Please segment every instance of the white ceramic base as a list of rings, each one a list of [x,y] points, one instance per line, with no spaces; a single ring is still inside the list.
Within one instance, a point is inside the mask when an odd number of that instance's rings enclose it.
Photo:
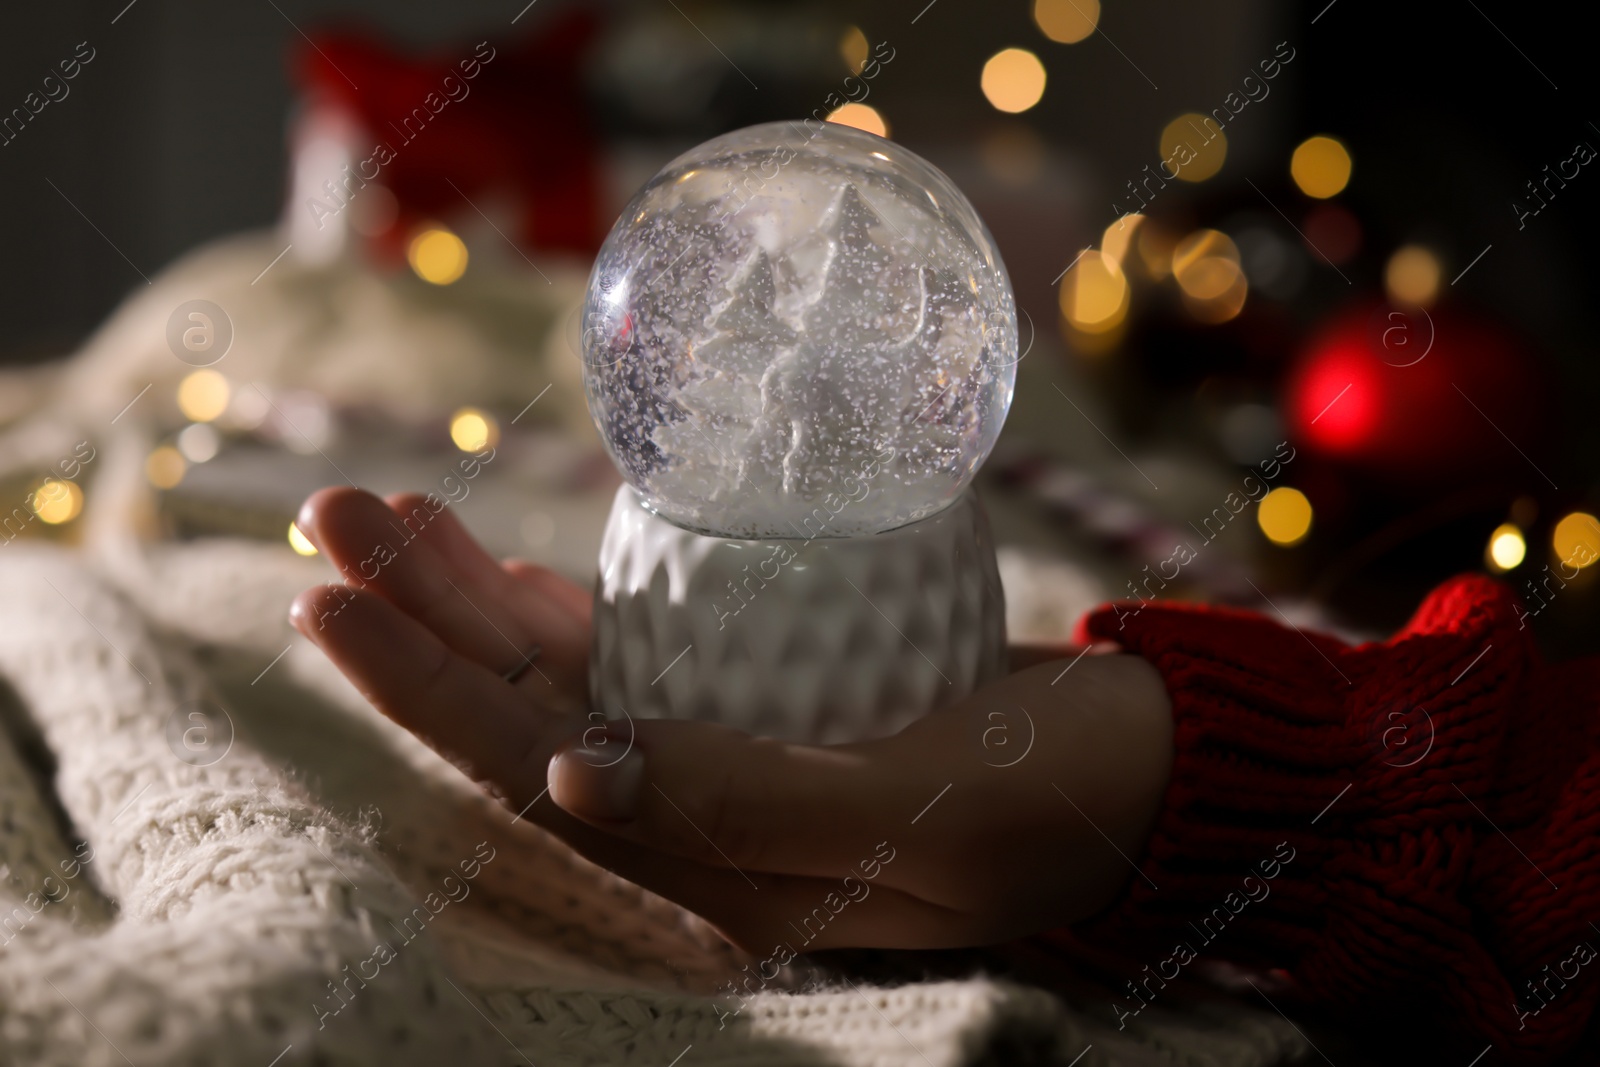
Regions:
[[[718,538],[687,531],[648,511],[625,485],[616,496],[601,547],[590,677],[595,706],[610,717],[698,719],[725,723],[753,733],[802,742],[833,743],[887,735],[1001,675],[1005,660],[1004,600],[985,512],[970,490],[942,513],[887,533],[863,537],[749,541]]]

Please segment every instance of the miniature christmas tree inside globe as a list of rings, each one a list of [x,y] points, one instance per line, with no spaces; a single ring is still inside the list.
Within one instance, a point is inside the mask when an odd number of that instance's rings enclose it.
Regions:
[[[581,342],[589,406],[614,461],[650,510],[692,531],[733,538],[845,537],[886,531],[932,515],[958,498],[992,448],[1011,405],[1017,355],[1016,306],[1002,261],[971,204],[939,170],[893,142],[841,125],[811,121],[760,125],[715,138],[669,163],[632,200],[607,238],[590,277]]]

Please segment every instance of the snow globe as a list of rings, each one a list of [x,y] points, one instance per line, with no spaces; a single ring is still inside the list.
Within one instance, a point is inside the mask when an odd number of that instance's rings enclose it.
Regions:
[[[601,545],[590,686],[594,707],[610,718],[665,717],[711,720],[786,740],[833,743],[889,734],[1003,673],[1005,654],[1003,599],[987,519],[969,483],[995,443],[1011,402],[1017,356],[1016,309],[1008,277],[989,233],[963,194],[934,166],[891,141],[841,125],[810,120],[759,125],[717,137],[672,161],[640,190],[613,227],[592,270],[584,309],[582,355],[588,407],[623,478]]]

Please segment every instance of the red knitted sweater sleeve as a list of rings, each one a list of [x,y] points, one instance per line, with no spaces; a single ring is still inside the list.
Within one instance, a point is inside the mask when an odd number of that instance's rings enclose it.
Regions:
[[[1162,811],[1125,896],[1108,911],[1073,931],[1081,940],[1145,957],[1119,1015],[1136,1013],[1193,958],[1222,960],[1286,974],[1286,993],[1357,1018],[1388,1014],[1431,1021],[1473,1054],[1492,1044],[1506,1062],[1545,1063],[1580,1038],[1600,994],[1600,851],[1600,660],[1553,666],[1541,662],[1511,592],[1488,578],[1463,576],[1433,591],[1407,626],[1387,642],[1351,647],[1331,637],[1289,629],[1264,616],[1222,609],[1146,603],[1108,606],[1082,623],[1085,637],[1114,641],[1151,662],[1163,676],[1174,708],[1176,756]]]

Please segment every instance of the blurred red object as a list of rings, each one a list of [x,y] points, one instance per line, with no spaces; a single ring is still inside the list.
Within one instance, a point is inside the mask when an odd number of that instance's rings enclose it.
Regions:
[[[476,204],[512,205],[509,236],[524,250],[545,249],[593,255],[602,240],[600,147],[581,82],[582,57],[597,28],[594,17],[576,10],[552,19],[513,46],[468,45],[424,56],[409,56],[374,35],[352,30],[320,32],[294,50],[293,75],[311,110],[340,114],[367,134],[350,145],[363,181],[376,181],[393,193],[398,203],[397,222],[371,237],[383,258],[400,258],[409,235],[426,220],[475,211]]]
[[[1495,474],[1538,483],[1547,469],[1548,427],[1554,425],[1555,402],[1542,367],[1527,345],[1485,319],[1454,309],[1399,309],[1365,302],[1337,316],[1317,333],[1286,379],[1283,409],[1293,440],[1315,456],[1376,483],[1395,488],[1456,485]]]
[[[1357,217],[1342,205],[1330,202],[1319,205],[1309,212],[1304,221],[1304,238],[1310,253],[1335,265],[1346,264],[1359,252],[1363,242],[1362,228]]]

